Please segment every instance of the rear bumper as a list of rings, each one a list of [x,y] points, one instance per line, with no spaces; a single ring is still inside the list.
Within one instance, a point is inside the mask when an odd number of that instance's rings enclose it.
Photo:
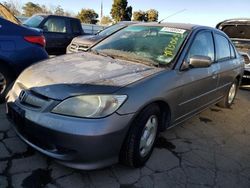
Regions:
[[[86,119],[67,117],[50,113],[38,114],[36,112],[25,110],[25,116],[23,121],[16,122],[9,111],[8,116],[16,132],[22,140],[35,149],[48,156],[58,160],[58,162],[70,167],[87,170],[100,168],[108,166],[118,162],[121,147],[129,127],[129,123],[133,115],[128,115],[122,116],[115,113],[108,117],[100,119]]]
[[[29,47],[23,49],[18,51],[18,53],[13,52],[15,53],[10,54],[11,63],[9,64],[12,66],[13,70],[15,70],[17,75],[19,75],[23,70],[31,65],[40,61],[48,59],[49,57],[45,49],[39,46],[30,45]]]

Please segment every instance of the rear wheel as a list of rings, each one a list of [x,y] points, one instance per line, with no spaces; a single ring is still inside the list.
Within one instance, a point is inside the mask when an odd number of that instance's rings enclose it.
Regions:
[[[2,65],[0,65],[0,102],[3,102],[7,93],[10,88],[9,86],[10,86],[14,79],[14,75],[13,77],[11,73],[6,67]]]
[[[161,116],[160,109],[156,104],[152,104],[144,109],[138,116],[133,123],[125,142],[122,148],[120,155],[120,160],[123,164],[134,167],[139,167],[144,165],[145,163],[149,158],[153,150],[153,147],[157,136],[159,131]]]
[[[231,85],[227,92],[226,96],[218,103],[218,106],[225,108],[229,108],[232,105],[236,95],[238,88],[238,80],[236,79]]]

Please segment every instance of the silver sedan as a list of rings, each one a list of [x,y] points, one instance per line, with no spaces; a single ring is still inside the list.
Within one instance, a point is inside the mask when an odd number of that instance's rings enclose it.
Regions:
[[[23,141],[42,153],[55,159],[66,166],[83,169],[93,169],[105,167],[118,162],[135,167],[143,166],[151,155],[155,141],[159,132],[174,126],[195,115],[209,106],[217,103],[223,107],[230,107],[233,103],[244,69],[244,64],[242,59],[228,37],[222,32],[216,29],[188,24],[152,23],[143,23],[129,26],[112,35],[93,47],[87,52],[65,55],[35,64],[24,71],[16,81],[7,98],[7,114],[14,128]]]

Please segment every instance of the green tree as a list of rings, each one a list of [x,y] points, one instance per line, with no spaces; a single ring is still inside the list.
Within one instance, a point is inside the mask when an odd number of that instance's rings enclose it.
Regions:
[[[133,20],[136,21],[146,21],[146,13],[144,11],[138,10],[140,11],[134,11],[133,14]]]
[[[77,18],[78,18],[82,21],[81,22],[85,23],[96,24],[97,22],[98,14],[92,9],[83,9],[78,13]]]
[[[103,16],[100,21],[100,24],[105,25],[110,25],[108,24],[112,23],[112,19],[108,16]]]
[[[31,2],[29,2],[25,4],[22,8],[24,12],[24,15],[29,17],[35,14],[40,13],[43,11],[39,4],[35,4]]]
[[[131,6],[127,7],[128,3],[127,0],[114,0],[111,11],[110,13],[112,17],[115,21],[116,22],[127,20],[130,21],[132,16],[132,8]]]
[[[153,22],[158,21],[158,11],[154,9],[151,9],[146,12],[147,21],[149,22]]]
[[[57,6],[54,12],[54,14],[62,16],[65,15],[64,9],[59,5],[60,6]]]
[[[125,18],[126,21],[131,21],[132,15],[132,6],[128,6],[126,9],[126,13]]]
[[[4,1],[3,4],[6,8],[8,8],[11,13],[16,16],[18,16],[22,13],[19,12],[21,12],[18,6],[18,3],[11,0],[7,1]]]
[[[48,14],[52,14],[52,12],[49,8],[44,5],[41,5],[41,9],[42,9],[41,13]]]

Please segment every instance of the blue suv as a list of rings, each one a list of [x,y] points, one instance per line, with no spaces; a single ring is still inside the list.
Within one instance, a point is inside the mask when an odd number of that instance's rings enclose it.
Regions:
[[[3,101],[12,82],[15,80],[22,70],[34,63],[48,58],[48,54],[45,50],[45,38],[40,30],[28,28],[19,24],[18,25],[18,20],[13,23],[14,15],[11,19],[9,15],[3,14],[8,10],[0,4],[0,101]]]

